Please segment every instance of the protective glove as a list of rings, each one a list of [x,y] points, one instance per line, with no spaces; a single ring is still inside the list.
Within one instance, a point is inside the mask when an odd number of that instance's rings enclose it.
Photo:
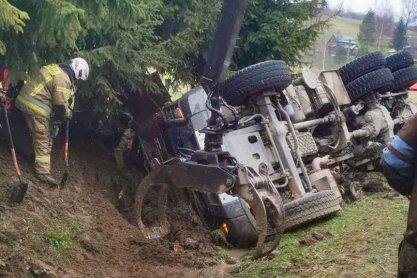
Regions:
[[[60,124],[61,126],[61,121],[55,120],[52,123],[50,133],[51,138],[56,138],[59,132]]]
[[[66,113],[66,109],[64,105],[57,105],[53,107],[54,111],[54,121],[61,121],[65,120]]]
[[[1,91],[0,93],[0,103],[2,103],[6,101],[6,97]]]
[[[54,107],[54,119],[60,121],[71,120],[73,114],[71,109],[66,107],[63,105],[57,105],[55,106]]]
[[[65,114],[65,119],[67,120],[71,120],[73,115],[73,114],[71,109],[67,108]]]

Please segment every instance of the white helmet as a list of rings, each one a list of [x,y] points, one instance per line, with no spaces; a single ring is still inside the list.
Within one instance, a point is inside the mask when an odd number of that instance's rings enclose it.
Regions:
[[[70,66],[72,70],[73,70],[75,74],[75,78],[78,79],[87,80],[87,79],[89,75],[89,66],[86,60],[82,58],[78,57],[73,59],[70,61]]]

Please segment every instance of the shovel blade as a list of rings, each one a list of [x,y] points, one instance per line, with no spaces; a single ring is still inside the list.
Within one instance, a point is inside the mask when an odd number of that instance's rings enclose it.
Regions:
[[[61,180],[60,187],[61,188],[65,188],[69,175],[69,173],[68,172],[64,173],[64,174]]]
[[[11,193],[9,198],[11,202],[19,203],[23,202],[25,196],[28,188],[28,184],[27,183],[23,183],[20,182],[12,184],[12,186]]]

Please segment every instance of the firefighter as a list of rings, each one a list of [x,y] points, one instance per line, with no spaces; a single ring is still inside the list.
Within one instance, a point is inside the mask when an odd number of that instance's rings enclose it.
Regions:
[[[390,186],[403,195],[408,197],[410,201],[408,215],[406,232],[404,234],[404,238],[401,243],[399,248],[398,269],[398,277],[417,277],[417,177],[416,172],[417,168],[417,113],[413,118],[406,123],[393,139],[389,145],[383,150],[383,154],[381,162],[383,171]]]
[[[5,90],[7,90],[3,88],[3,83],[2,85],[3,81],[2,83],[0,79],[0,102],[4,102],[6,99],[6,95]]]
[[[136,183],[136,176],[131,166],[130,155],[132,151],[133,144],[135,137],[135,132],[133,126],[133,117],[129,112],[119,111],[117,116],[120,129],[121,127],[122,134],[120,140],[118,144],[114,150],[114,156],[118,172],[118,176],[116,178],[116,184],[122,187],[122,188],[118,195],[118,199],[121,200],[127,191],[128,191],[134,187]]]
[[[0,103],[5,102],[6,100],[6,92],[8,88],[9,84],[5,81],[8,75],[8,70],[6,69],[0,68]]]
[[[52,139],[57,135],[60,124],[64,121],[71,119],[74,102],[75,90],[74,84],[75,80],[87,80],[89,73],[89,66],[85,59],[79,57],[60,64],[53,64],[42,67],[38,75],[31,79],[24,85],[16,99],[15,106],[24,113],[27,122],[32,135],[35,158],[34,168],[36,176],[39,180],[52,186],[58,186],[57,180],[51,176],[50,169],[51,169],[50,156],[52,145]]]
[[[129,156],[132,149],[134,138],[135,136],[133,128],[133,118],[130,113],[120,111],[118,114],[118,121],[120,126],[122,130],[122,135],[119,142],[117,146],[114,150],[114,155],[116,163],[118,170],[122,172],[124,170],[128,168],[129,160]]]

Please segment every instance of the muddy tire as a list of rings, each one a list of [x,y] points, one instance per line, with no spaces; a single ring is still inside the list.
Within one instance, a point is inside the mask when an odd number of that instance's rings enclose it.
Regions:
[[[229,233],[228,232],[227,238],[229,242],[236,246],[243,247],[253,246],[256,242],[258,237],[254,223],[252,223],[246,215],[244,215],[239,217],[231,219],[226,219],[225,222],[227,225]]]
[[[338,70],[344,84],[346,85],[359,77],[371,72],[385,67],[387,62],[381,52],[374,52],[369,54],[362,56],[343,66]]]
[[[230,104],[236,106],[242,105],[248,97],[274,87],[277,90],[283,90],[292,83],[292,81],[287,64],[283,61],[276,60],[272,60],[253,65],[238,71],[230,78],[225,81],[223,85],[223,98]]]
[[[362,197],[363,193],[362,187],[361,183],[357,182],[350,182],[349,187],[350,196],[352,197],[353,201],[357,201],[358,200]]]
[[[354,101],[374,91],[378,91],[382,93],[387,91],[387,88],[391,86],[394,81],[394,76],[388,68],[384,68],[368,73],[347,84],[346,88],[350,97],[352,101]]]
[[[414,65],[409,67],[398,70],[397,71],[393,73],[394,78],[394,82],[389,86],[387,88],[385,91],[388,91],[393,93],[396,92],[401,91],[406,89],[412,85],[417,82],[417,69]]]
[[[340,200],[332,190],[328,190],[315,193],[305,197],[291,202],[284,205],[285,210],[286,214],[286,230],[298,227],[305,224],[334,214],[341,209]]]
[[[237,246],[244,247],[252,246],[256,243],[258,236],[256,229],[256,221],[253,216],[247,203],[240,198],[239,201],[234,204],[234,212],[239,216],[229,219],[225,219],[229,232],[228,236],[227,234],[228,241]]]
[[[387,67],[393,72],[398,71],[398,70],[412,66],[414,62],[412,55],[408,52],[406,51],[402,51],[395,54],[386,57]]]

